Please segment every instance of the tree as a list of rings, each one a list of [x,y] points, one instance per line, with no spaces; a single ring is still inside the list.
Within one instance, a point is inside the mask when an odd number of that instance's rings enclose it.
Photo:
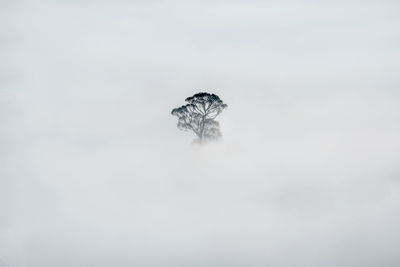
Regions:
[[[179,129],[194,132],[198,138],[195,142],[203,143],[208,141],[220,139],[221,133],[219,129],[219,123],[214,120],[227,106],[217,95],[203,92],[195,94],[191,97],[186,98],[187,104],[172,110],[171,114],[178,117],[178,123],[177,125]]]

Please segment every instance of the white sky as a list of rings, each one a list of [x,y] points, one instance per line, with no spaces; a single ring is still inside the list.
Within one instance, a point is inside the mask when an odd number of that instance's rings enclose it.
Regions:
[[[0,266],[296,266],[400,266],[400,261],[400,78],[400,4],[396,1],[61,1],[2,1],[0,8]],[[223,141],[203,148],[189,145],[196,136],[176,130],[176,119],[170,115],[171,109],[184,104],[184,99],[200,91],[216,92],[230,107],[219,116]]]

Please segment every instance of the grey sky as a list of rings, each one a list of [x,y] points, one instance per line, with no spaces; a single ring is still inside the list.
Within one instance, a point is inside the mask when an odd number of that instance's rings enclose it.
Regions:
[[[398,266],[400,262],[400,168],[400,96],[399,92],[400,30],[399,4],[395,1],[0,1],[0,266],[353,266]],[[219,116],[223,141],[203,148],[190,145],[193,135],[176,130],[176,119],[170,115],[171,109],[183,104],[186,97],[203,90],[217,93],[230,107]]]

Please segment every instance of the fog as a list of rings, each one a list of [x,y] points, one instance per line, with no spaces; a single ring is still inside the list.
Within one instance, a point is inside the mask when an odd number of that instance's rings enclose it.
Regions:
[[[1,0],[0,8],[0,266],[247,266],[400,266],[400,76],[400,5],[395,1],[121,1],[15,1]],[[170,110],[183,104],[185,98],[201,91],[216,93],[229,106],[218,118],[223,136],[222,141],[204,146],[193,145],[194,134],[178,130]]]

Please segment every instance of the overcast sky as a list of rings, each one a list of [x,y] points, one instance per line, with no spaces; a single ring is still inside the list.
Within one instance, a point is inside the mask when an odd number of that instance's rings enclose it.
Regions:
[[[232,266],[400,266],[400,4],[396,1],[226,1],[142,1],[46,0],[22,1],[0,0],[0,267],[139,266],[203,267]],[[223,136],[221,142],[201,147],[190,144],[196,136],[176,129],[176,118],[169,114],[172,109],[184,104],[184,99],[200,91],[215,93],[229,106],[218,118]]]

